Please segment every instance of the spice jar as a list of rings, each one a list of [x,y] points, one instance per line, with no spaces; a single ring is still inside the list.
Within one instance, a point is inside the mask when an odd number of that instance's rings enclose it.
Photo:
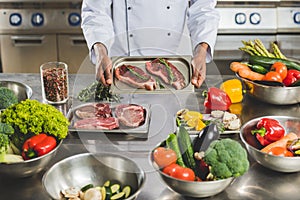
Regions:
[[[52,104],[56,104],[65,103],[68,99],[68,65],[62,62],[47,62],[49,63],[42,64],[40,67],[42,90],[43,99],[48,103]]]

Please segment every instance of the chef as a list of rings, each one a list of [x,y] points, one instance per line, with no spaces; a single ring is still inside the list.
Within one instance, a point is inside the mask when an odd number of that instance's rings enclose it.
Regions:
[[[82,29],[90,52],[91,60],[96,65],[96,79],[106,85],[112,84],[112,73],[111,75],[112,62],[110,58],[113,56],[151,56],[174,55],[189,55],[193,56],[192,62],[193,72],[191,83],[197,87],[201,86],[206,76],[206,64],[212,60],[219,20],[219,15],[215,8],[217,0],[117,0],[83,0],[82,5]]]

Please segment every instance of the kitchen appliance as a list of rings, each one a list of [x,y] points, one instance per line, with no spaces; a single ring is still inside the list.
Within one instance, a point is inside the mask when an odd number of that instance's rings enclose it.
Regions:
[[[81,2],[68,2],[64,0],[59,2],[39,1],[38,2],[26,1],[10,3],[0,1],[0,19],[1,55],[2,71],[5,73],[38,73],[40,65],[46,62],[57,61],[65,62],[69,67],[69,73],[77,73],[82,63],[88,55],[88,49],[80,28],[81,18],[80,14]]]

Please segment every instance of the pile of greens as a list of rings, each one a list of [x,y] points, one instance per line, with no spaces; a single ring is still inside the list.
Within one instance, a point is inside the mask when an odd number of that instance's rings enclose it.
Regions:
[[[68,119],[58,110],[52,105],[44,104],[36,100],[27,99],[16,104],[14,104],[7,108],[1,113],[0,118],[0,122],[5,123],[11,125],[15,129],[15,133],[10,138],[15,145],[20,148],[25,140],[33,135],[35,135],[43,132],[54,136],[59,140],[63,139],[67,136],[69,123]]]
[[[97,81],[94,82],[79,92],[78,96],[76,97],[81,101],[85,102],[94,101],[101,101],[116,102],[120,102],[120,97],[119,95],[113,94],[110,91],[110,86],[105,86],[101,83]]]

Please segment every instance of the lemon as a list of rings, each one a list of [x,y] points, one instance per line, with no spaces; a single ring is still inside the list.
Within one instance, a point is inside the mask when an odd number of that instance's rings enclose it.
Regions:
[[[199,119],[197,118],[192,118],[187,121],[187,125],[192,128],[195,128],[197,124]]]
[[[200,131],[201,130],[205,127],[206,127],[206,124],[200,119],[196,121],[198,122],[197,123],[195,127],[196,131]]]
[[[183,118],[185,121],[189,121],[191,119],[203,119],[203,115],[199,112],[195,111],[188,111],[184,114]]]

